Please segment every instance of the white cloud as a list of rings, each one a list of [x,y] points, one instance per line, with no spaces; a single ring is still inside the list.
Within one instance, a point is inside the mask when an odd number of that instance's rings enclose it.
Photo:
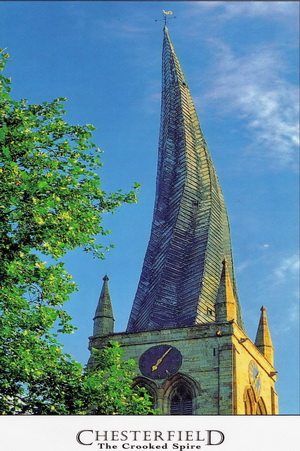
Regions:
[[[276,165],[285,166],[296,166],[298,153],[299,137],[298,119],[299,115],[298,92],[298,87],[289,82],[284,71],[285,65],[281,58],[280,53],[271,48],[257,48],[251,53],[241,56],[236,56],[228,46],[216,40],[211,40],[217,52],[218,59],[214,70],[212,86],[206,98],[210,101],[217,101],[219,105],[222,99],[223,111],[227,113],[232,112],[243,119],[256,145],[257,151],[252,147],[251,152],[254,152],[256,157],[268,156],[272,158]]]
[[[101,14],[102,8],[105,10],[107,5],[102,6],[99,2],[98,15],[95,9],[90,10],[90,9],[86,7],[85,2],[68,2],[66,7],[71,18],[76,24],[76,28],[81,32],[87,33],[95,40],[103,39],[105,34],[112,39],[115,37],[118,39],[137,39],[137,36],[142,36],[147,30],[147,23],[144,19],[144,15],[143,10],[137,10],[134,15],[130,14],[131,9],[128,7],[127,13],[122,8],[122,11],[118,12],[117,4],[113,4],[110,6],[111,12],[109,19]],[[143,22],[143,26],[136,25]],[[98,33],[100,29],[102,33]]]
[[[296,328],[299,329],[299,285],[298,281],[299,275],[299,257],[296,253],[290,256],[282,259],[275,268],[270,276],[270,281],[272,284],[274,294],[274,298],[277,299],[278,313],[278,321],[277,325],[274,329],[274,331],[277,336],[290,331]],[[284,316],[284,322],[281,320]]]
[[[254,261],[249,260],[245,260],[236,265],[235,268],[236,273],[238,274],[243,272],[255,263]]]
[[[274,269],[274,274],[278,281],[286,281],[291,279],[289,278],[297,278],[299,274],[299,267],[300,269],[299,260],[299,255],[295,254],[291,256],[283,259],[278,266]]]
[[[218,10],[219,15],[219,19],[229,20],[238,16],[249,17],[263,17],[268,16],[268,18],[275,17],[279,17],[281,18],[290,15],[296,14],[298,10],[298,2],[282,1],[277,1],[273,2],[269,1],[209,1],[205,2],[195,2],[193,5],[199,8],[199,12],[205,10]]]

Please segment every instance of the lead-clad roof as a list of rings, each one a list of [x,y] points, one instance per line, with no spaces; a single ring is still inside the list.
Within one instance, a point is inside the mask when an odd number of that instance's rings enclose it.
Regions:
[[[203,135],[189,88],[169,36],[166,26],[164,32],[162,63],[162,85],[161,118],[155,203],[151,233],[137,290],[127,328],[128,332],[188,326],[215,321],[215,303],[221,278],[222,261],[226,258],[237,303],[238,323],[242,328],[242,323],[234,276],[229,226],[223,197],[213,163]]]

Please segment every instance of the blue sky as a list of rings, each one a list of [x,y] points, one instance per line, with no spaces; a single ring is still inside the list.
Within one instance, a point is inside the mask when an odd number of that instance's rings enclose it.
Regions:
[[[135,293],[150,232],[154,198],[160,110],[162,29],[162,9],[173,11],[176,19],[170,21],[169,32],[195,101],[202,128],[218,173],[230,219],[236,275],[243,317],[248,335],[254,341],[262,304],[266,307],[275,350],[275,365],[279,373],[277,386],[281,414],[299,413],[299,371],[298,236],[298,76],[299,2],[260,2],[178,1],[174,2],[136,1],[42,1],[0,1],[0,46],[6,48],[12,57],[5,73],[13,78],[13,95],[14,99],[27,98],[33,104],[62,96],[67,98],[67,120],[74,124],[91,123],[97,127],[93,140],[103,151],[103,167],[100,171],[104,190],[113,191],[121,188],[126,192],[136,181],[142,184],[137,205],[122,207],[116,215],[105,215],[104,224],[113,232],[105,242],[116,245],[104,261],[96,261],[78,250],[65,257],[66,265],[80,289],[66,304],[79,331],[62,339],[66,350],[84,364],[88,358],[88,337],[92,332],[92,320],[101,288],[103,275],[108,274],[116,321],[116,332],[125,329]]]

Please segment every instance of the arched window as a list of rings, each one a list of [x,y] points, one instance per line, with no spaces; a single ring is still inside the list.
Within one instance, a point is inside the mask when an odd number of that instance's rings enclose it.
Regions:
[[[133,384],[133,388],[137,387],[138,388],[142,388],[146,391],[149,396],[152,405],[152,409],[157,407],[157,388],[155,384],[151,381],[142,377],[138,377],[134,380]]]
[[[258,401],[256,409],[256,415],[267,415],[267,412],[265,404],[262,398],[261,397]]]
[[[171,415],[191,415],[199,413],[200,388],[198,383],[190,377],[182,373],[178,373],[167,380],[162,386],[162,410],[164,414]]]
[[[261,397],[257,400],[252,387],[248,387],[245,391],[244,396],[245,414],[248,415],[267,415],[267,410],[264,402],[262,398]]]
[[[254,415],[256,410],[256,402],[255,395],[251,386],[245,390],[244,398],[245,412],[246,415]]]
[[[185,384],[181,383],[177,385],[177,386],[171,396],[170,405],[170,415],[193,415],[193,398],[190,390]]]

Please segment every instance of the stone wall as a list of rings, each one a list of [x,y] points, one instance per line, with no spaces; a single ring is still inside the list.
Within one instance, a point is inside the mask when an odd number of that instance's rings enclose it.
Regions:
[[[268,414],[272,414],[272,396],[276,398],[274,387],[275,378],[270,376],[274,369],[241,329],[233,321],[221,324],[214,323],[197,326],[130,333],[118,333],[104,337],[91,337],[90,347],[100,348],[104,346],[111,340],[118,341],[124,347],[124,360],[133,359],[138,363],[141,356],[144,352],[153,346],[167,344],[176,348],[182,353],[182,364],[177,374],[162,380],[151,380],[145,377],[139,372],[137,381],[148,384],[155,391],[156,407],[162,409],[165,414],[170,414],[169,407],[173,384],[181,380],[190,387],[194,396],[193,406],[194,414],[211,415],[245,414],[245,390],[250,387],[249,376],[249,363],[254,360],[259,367],[262,386],[260,395],[264,400]]]

